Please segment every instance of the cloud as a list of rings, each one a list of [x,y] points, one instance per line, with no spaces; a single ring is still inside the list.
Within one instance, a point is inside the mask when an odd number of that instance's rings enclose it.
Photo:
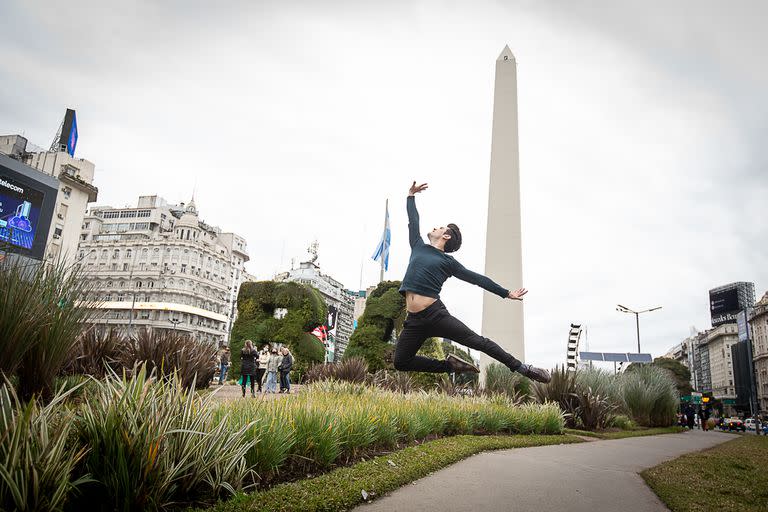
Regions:
[[[430,182],[430,191],[418,200],[424,228],[456,221],[466,241],[457,256],[468,268],[483,270],[494,60],[508,42],[518,61],[524,264],[524,283],[531,291],[526,300],[526,358],[548,366],[564,360],[566,335],[571,321],[587,324],[592,350],[634,350],[634,320],[613,310],[617,301],[632,307],[665,306],[641,319],[642,347],[658,355],[687,335],[689,325],[708,326],[707,289],[736,280],[754,280],[759,294],[768,286],[764,268],[766,227],[759,221],[766,191],[764,141],[766,110],[765,42],[758,9],[710,4],[603,4],[599,9],[567,2],[537,2],[520,7],[481,2],[470,8],[446,2],[390,3],[386,8],[370,3],[230,4],[227,9],[203,3],[155,2],[108,5],[98,2],[70,2],[64,10],[40,4],[9,2],[0,7],[0,18],[11,21],[0,36],[6,54],[0,64],[0,79],[11,91],[0,99],[0,132],[24,131],[32,142],[46,147],[66,106],[78,109],[81,155],[96,163],[101,204],[130,205],[142,194],[159,194],[172,201],[186,201],[194,190],[203,219],[247,237],[251,254],[250,271],[265,279],[285,268],[317,237],[323,270],[353,289],[377,280],[378,266],[368,259],[379,239],[385,198],[390,198],[393,244],[389,278],[401,279],[408,261],[404,196],[413,178]],[[443,300],[457,316],[479,331],[482,292],[464,283],[448,281]]]

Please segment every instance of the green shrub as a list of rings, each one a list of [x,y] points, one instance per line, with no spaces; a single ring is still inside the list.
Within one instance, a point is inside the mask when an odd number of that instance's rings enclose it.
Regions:
[[[63,365],[85,322],[92,313],[89,303],[83,301],[87,291],[87,284],[78,268],[66,265],[63,261],[44,264],[29,265],[16,258],[5,257],[0,262],[0,371],[8,377],[14,373],[18,376],[18,397],[25,401],[36,395],[47,401],[52,398],[54,390],[54,379]]]
[[[675,382],[667,370],[650,365],[643,365],[630,372],[623,373],[620,381],[623,404],[625,408],[639,425],[646,427],[661,427],[670,426],[674,423],[679,399]]]
[[[531,381],[518,373],[512,371],[507,367],[500,363],[491,363],[486,367],[485,382],[485,391],[491,394],[501,393],[513,398],[517,401],[523,400],[531,393]]]
[[[40,406],[35,399],[22,404],[8,384],[4,383],[0,388],[0,510],[49,511],[62,510],[71,493],[90,480],[86,475],[75,479],[73,472],[78,461],[84,456],[86,448],[79,449],[67,443],[72,423],[69,413],[61,405],[71,391],[60,390],[47,405]]]
[[[325,349],[322,343],[309,333],[317,326],[325,323],[327,319],[327,307],[318,291],[312,287],[293,282],[260,281],[244,283],[240,288],[238,296],[238,317],[233,326],[231,338],[232,366],[229,373],[234,376],[240,376],[240,354],[246,339],[250,339],[258,346],[268,343],[276,343],[288,346],[294,356],[294,369],[298,375],[303,374],[312,363],[321,363],[325,358]],[[277,308],[287,309],[286,315],[280,319],[273,318]]]
[[[575,372],[570,371],[564,366],[554,368],[551,373],[552,379],[550,383],[546,384],[537,382],[533,384],[533,390],[536,400],[541,403],[554,402],[558,404],[565,415],[566,426],[570,428],[574,428],[577,422],[576,409],[578,402],[576,395],[578,388],[577,388]]]
[[[83,461],[83,471],[91,475],[95,482],[86,485],[78,505],[93,510],[156,510],[181,503],[207,502],[239,489],[247,474],[245,455],[254,443],[244,435],[251,426],[250,422],[235,428],[225,421],[217,421],[210,402],[212,395],[201,397],[195,393],[186,391],[177,377],[157,380],[148,375],[145,367],[141,367],[130,379],[111,376],[101,382],[80,406],[77,424],[77,438],[81,446],[90,447]]]
[[[154,372],[166,378],[179,378],[183,387],[188,388],[194,385],[198,388],[207,388],[216,370],[216,347],[206,342],[198,341],[187,335],[174,331],[151,329],[141,329],[135,340],[125,339],[123,343],[122,356],[122,364],[124,368],[132,368],[138,365],[146,366],[147,372]]]
[[[119,332],[111,328],[96,325],[88,329],[79,336],[71,349],[61,370],[62,375],[90,375],[97,378],[102,378],[111,371],[117,373],[122,371],[125,356],[126,340]],[[129,361],[128,368],[133,368],[133,361]]]
[[[360,357],[365,359],[372,371],[376,371],[387,368],[391,368],[392,364],[391,360],[394,347],[391,343],[394,330],[401,331],[406,314],[404,295],[399,293],[400,281],[383,281],[375,288],[367,299],[365,311],[359,320],[359,324],[351,336],[343,358]]]
[[[624,415],[615,415],[610,418],[607,423],[607,427],[618,428],[622,430],[633,430],[637,428],[637,424],[631,420],[628,416]]]

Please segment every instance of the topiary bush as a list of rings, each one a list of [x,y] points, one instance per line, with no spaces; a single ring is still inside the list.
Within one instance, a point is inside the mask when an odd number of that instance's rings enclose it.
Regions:
[[[392,356],[394,349],[392,342],[393,333],[401,331],[406,314],[404,297],[399,293],[400,281],[383,281],[372,291],[366,302],[366,308],[358,323],[358,328],[354,330],[343,358],[360,357],[366,360],[371,371],[375,371],[391,367]]]
[[[306,371],[310,364],[322,362],[325,357],[325,348],[322,343],[309,333],[316,327],[324,323],[327,318],[327,308],[319,292],[312,287],[293,282],[260,281],[244,283],[240,289],[238,297],[238,317],[233,326],[230,345],[232,356],[231,376],[235,377],[240,375],[240,354],[246,339],[250,339],[258,346],[268,343],[278,343],[288,346],[294,357],[294,370],[300,374]],[[273,318],[277,308],[287,309],[286,315],[280,319]]]

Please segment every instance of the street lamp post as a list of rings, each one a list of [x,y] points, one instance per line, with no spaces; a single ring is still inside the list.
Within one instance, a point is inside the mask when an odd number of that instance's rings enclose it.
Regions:
[[[639,324],[639,314],[643,313],[650,312],[663,308],[660,306],[640,311],[635,311],[625,306],[619,304],[616,308],[617,311],[625,313],[630,313],[636,316],[637,345],[638,353],[641,353],[640,343]]]

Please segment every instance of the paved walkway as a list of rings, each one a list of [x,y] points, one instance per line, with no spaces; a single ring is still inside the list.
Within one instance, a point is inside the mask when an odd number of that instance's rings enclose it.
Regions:
[[[215,391],[215,395],[216,399],[225,401],[234,400],[254,399],[250,395],[250,388],[247,388],[246,398],[242,398],[242,390],[241,386],[234,384],[225,384],[220,386],[216,383],[210,385],[210,389]],[[275,393],[256,393],[255,399],[265,400],[284,398],[299,393],[301,390],[302,386],[297,384],[291,384],[291,395]]]
[[[686,433],[589,442],[576,444],[537,447],[481,453],[448,467],[372,502],[355,508],[357,512],[393,511],[447,512],[452,511],[528,511],[541,512],[606,511],[619,510],[623,512],[668,510],[637,473],[688,452],[699,451],[736,437],[731,433],[692,431]]]

